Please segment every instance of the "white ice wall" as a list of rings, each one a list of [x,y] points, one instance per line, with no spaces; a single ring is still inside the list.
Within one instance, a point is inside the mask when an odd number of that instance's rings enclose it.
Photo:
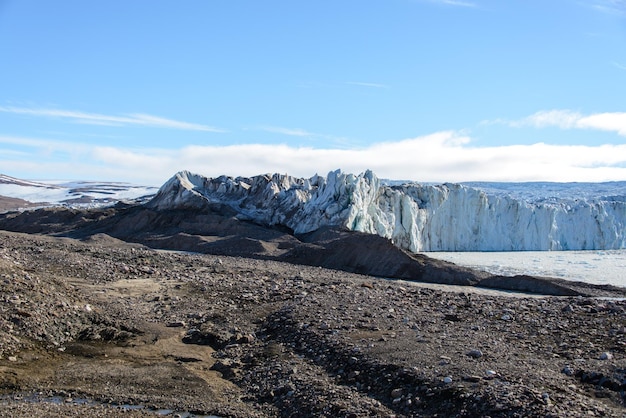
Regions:
[[[164,185],[150,205],[162,208],[181,206],[199,207],[205,202],[227,204],[242,217],[266,224],[287,226],[297,233],[309,232],[327,225],[342,226],[352,230],[381,235],[390,239],[399,247],[413,251],[494,251],[613,249],[626,248],[626,195],[600,199],[549,199],[534,202],[501,194],[488,193],[479,189],[457,184],[427,185],[412,183],[396,186],[383,185],[371,171],[356,175],[344,173],[338,170],[325,177],[315,176],[309,179],[301,179],[279,174],[242,178],[219,177],[212,179],[185,172],[179,173]]]

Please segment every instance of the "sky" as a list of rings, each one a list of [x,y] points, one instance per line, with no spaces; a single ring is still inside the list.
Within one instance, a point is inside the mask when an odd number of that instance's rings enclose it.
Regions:
[[[24,179],[117,181],[159,186],[181,169],[212,177],[279,173],[307,177],[339,169],[356,175],[370,168],[380,178],[426,182],[526,181],[591,182],[626,180],[626,0],[167,0],[57,0],[0,0],[0,173]]]

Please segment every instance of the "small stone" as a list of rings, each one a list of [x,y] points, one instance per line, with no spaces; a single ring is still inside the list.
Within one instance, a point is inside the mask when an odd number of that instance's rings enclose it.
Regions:
[[[398,398],[400,398],[403,394],[403,389],[399,388],[396,388],[391,391],[391,397],[395,399]]]
[[[448,376],[444,377],[443,381],[445,384],[449,384],[452,383],[453,380],[451,376]]]
[[[574,370],[568,365],[567,365],[562,369],[562,373],[567,374],[565,375],[570,376],[574,375]]]
[[[225,360],[218,360],[217,362],[213,364],[210,369],[213,370],[220,372],[225,379],[227,379],[231,378],[235,376],[235,371],[233,370],[233,366],[229,361]]]
[[[600,360],[609,360],[613,359],[613,354],[609,352],[603,352],[599,357]]]
[[[467,351],[467,356],[474,358],[479,358],[483,356],[483,354],[481,350],[477,349],[473,349],[468,352]]]
[[[348,374],[348,378],[351,379],[355,379],[358,375],[359,377],[360,372],[358,371],[350,371]]]
[[[139,269],[140,271],[145,273],[148,274],[155,274],[156,272],[156,270],[148,266],[141,266]]]
[[[250,334],[247,334],[242,336],[238,339],[238,343],[243,344],[249,344],[253,342],[255,338],[254,336]]]
[[[505,315],[502,315],[501,320],[508,321],[512,320],[512,319],[511,315],[507,314],[503,314]]]
[[[15,362],[17,361],[17,357],[15,356],[9,356],[8,359],[10,362]]]

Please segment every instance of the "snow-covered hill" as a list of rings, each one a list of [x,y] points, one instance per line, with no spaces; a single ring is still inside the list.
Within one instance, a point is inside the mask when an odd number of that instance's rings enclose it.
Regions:
[[[79,181],[72,182],[60,181],[33,181],[18,179],[0,173],[0,196],[16,199],[26,202],[24,206],[38,206],[61,205],[80,207],[102,206],[112,204],[122,200],[136,200],[146,196],[152,197],[158,188],[132,185],[125,183]]]
[[[583,184],[538,183],[534,190],[532,184],[494,183],[433,185],[416,183],[384,184],[369,170],[357,176],[336,170],[325,177],[320,176],[304,179],[279,174],[242,178],[223,177],[212,178],[181,171],[164,184],[148,206],[163,209],[182,207],[202,208],[227,206],[241,219],[247,219],[263,224],[289,227],[296,233],[306,233],[324,226],[341,226],[351,230],[375,234],[391,239],[399,247],[415,252],[426,251],[498,251],[614,249],[626,248],[626,182]]]

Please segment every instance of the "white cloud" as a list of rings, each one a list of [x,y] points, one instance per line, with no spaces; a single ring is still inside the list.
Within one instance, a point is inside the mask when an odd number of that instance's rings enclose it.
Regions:
[[[611,113],[603,113],[591,115],[582,118],[577,121],[577,127],[582,128],[594,129],[617,132],[620,136],[626,136],[626,112],[615,112]]]
[[[326,148],[296,147],[285,145],[250,144],[223,146],[185,146],[174,150],[158,149],[130,149],[119,147],[107,147],[82,144],[80,155],[71,155],[67,143],[47,143],[41,140],[28,140],[21,142],[33,150],[32,157],[20,159],[16,156],[1,155],[0,166],[7,174],[19,177],[36,178],[62,177],[68,179],[115,180],[148,185],[160,185],[181,169],[213,177],[221,175],[246,176],[277,172],[308,178],[316,173],[323,175],[338,168],[346,172],[359,173],[370,168],[381,178],[402,179],[429,182],[494,181],[602,181],[626,179],[626,145],[571,146],[543,144],[478,147],[472,146],[471,138],[458,132],[448,131],[399,141],[383,142],[356,150]],[[53,152],[53,158],[43,158],[41,163],[32,162],[44,147],[48,147],[47,152]],[[0,143],[15,143],[15,138],[0,137]],[[56,163],[66,153],[63,163]]]
[[[26,115],[38,117],[47,117],[65,119],[77,123],[97,125],[125,126],[130,125],[136,125],[161,128],[166,128],[196,131],[219,132],[223,132],[223,130],[210,126],[174,120],[146,114],[133,114],[122,116],[107,115],[77,111],[59,109],[37,108],[29,108],[9,106],[0,106],[0,112]]]
[[[570,129],[576,127],[576,123],[582,116],[578,113],[567,110],[551,110],[549,111],[544,111],[538,112],[520,121],[511,123],[512,126],[517,127],[528,125],[540,128],[555,126],[564,129]]]
[[[528,126],[539,128],[552,127],[558,127],[562,129],[591,129],[614,132],[622,136],[626,136],[626,112],[609,112],[586,115],[569,110],[550,110],[536,113],[523,119],[511,121],[501,120],[482,122],[486,124],[496,123],[505,124],[517,128]]]

